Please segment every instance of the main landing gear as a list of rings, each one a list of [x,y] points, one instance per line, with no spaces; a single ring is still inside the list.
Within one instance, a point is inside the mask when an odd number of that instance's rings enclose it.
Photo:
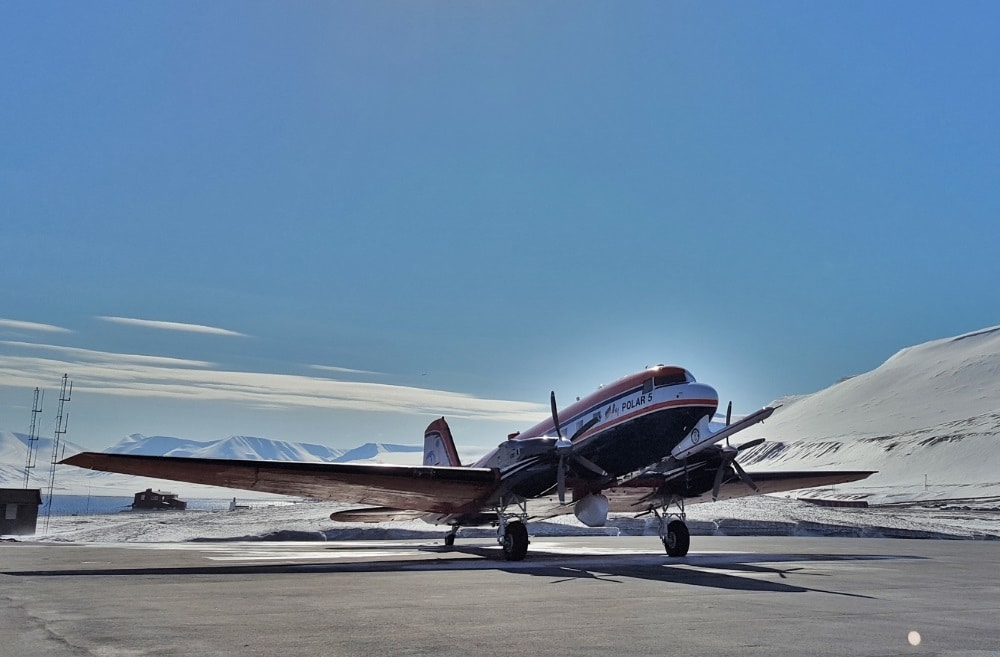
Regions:
[[[690,536],[689,531],[685,523],[680,520],[673,520],[668,523],[666,533],[661,539],[668,556],[675,557],[684,557],[688,553],[690,542]]]
[[[497,512],[498,518],[497,540],[501,547],[504,559],[508,561],[520,561],[525,558],[529,543],[528,533],[526,525],[527,516],[525,506],[520,504],[520,513],[508,514],[505,507],[501,507]]]
[[[520,561],[525,558],[529,543],[528,533],[525,521],[526,517],[522,515],[518,515],[509,519],[501,513],[497,533],[497,540],[501,547],[504,559],[508,561]],[[444,536],[444,547],[453,548],[459,526],[455,525],[450,532]]]
[[[683,498],[673,497],[671,503],[676,503],[679,509],[679,513],[668,513],[669,504],[665,505],[662,513],[658,510],[652,509],[659,521],[659,527],[658,532],[668,557],[683,557],[687,555],[690,544],[690,534],[686,525]]]
[[[520,561],[524,559],[526,555],[529,543],[527,528],[523,521],[512,521],[507,524],[502,537],[499,538],[503,553],[504,559],[510,561]]]

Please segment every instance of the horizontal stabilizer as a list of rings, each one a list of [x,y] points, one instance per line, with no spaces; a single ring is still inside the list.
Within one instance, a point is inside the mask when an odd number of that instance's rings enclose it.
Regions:
[[[425,516],[424,512],[377,507],[369,508],[354,509],[335,512],[330,515],[331,521],[350,523],[377,523],[415,520]]]

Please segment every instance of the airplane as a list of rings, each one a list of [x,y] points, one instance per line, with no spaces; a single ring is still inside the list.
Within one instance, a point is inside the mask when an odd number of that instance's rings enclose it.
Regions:
[[[452,527],[443,540],[451,548],[461,527],[495,525],[504,560],[523,560],[529,545],[527,522],[572,513],[586,526],[603,527],[610,512],[656,516],[659,536],[669,557],[683,557],[689,552],[690,534],[686,524],[685,504],[851,482],[870,476],[874,471],[756,471],[752,477],[735,460],[740,452],[763,443],[763,438],[732,446],[728,438],[769,417],[777,407],[765,407],[731,424],[732,402],[728,406],[725,426],[713,422],[720,402],[715,388],[697,381],[685,368],[658,364],[620,379],[558,411],[554,391],[550,396],[551,417],[524,432],[513,433],[494,450],[472,465],[462,466],[448,423],[443,417],[432,422],[425,431],[423,465],[402,465],[206,459],[84,452],[60,462],[81,468],[325,500],[336,500],[369,506],[332,513],[331,519],[342,522],[381,522],[420,518],[430,523]]]

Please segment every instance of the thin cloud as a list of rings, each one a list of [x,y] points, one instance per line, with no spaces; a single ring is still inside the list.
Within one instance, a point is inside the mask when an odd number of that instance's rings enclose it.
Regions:
[[[62,327],[46,324],[34,322],[6,319],[0,319],[0,327],[31,331],[53,333],[71,333],[71,330]]]
[[[376,375],[383,375],[384,373],[373,371],[354,369],[335,366],[331,366],[315,364],[312,364],[306,367],[317,370],[336,373],[345,374]]]
[[[142,365],[210,368],[216,365],[210,362],[168,357],[108,352],[47,344],[0,340],[0,345],[18,348],[51,352],[68,358],[70,362],[77,361],[90,363],[130,365]]]
[[[9,356],[0,354],[0,386],[32,388],[38,384],[38,377],[58,377],[67,372],[73,380],[75,391],[135,398],[187,400],[215,400],[244,405],[256,409],[324,408],[356,411],[450,416],[498,421],[535,421],[547,415],[542,406],[534,403],[484,398],[460,393],[389,384],[339,380],[312,376],[220,370],[203,361],[134,355],[25,343],[1,342],[0,344],[39,351],[36,356]]]
[[[250,337],[243,333],[226,329],[196,324],[119,317],[109,316],[96,316],[97,319],[117,324],[183,332],[216,335],[244,337]]]

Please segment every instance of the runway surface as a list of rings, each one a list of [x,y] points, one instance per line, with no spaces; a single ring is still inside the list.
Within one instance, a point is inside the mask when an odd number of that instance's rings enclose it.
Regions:
[[[0,656],[769,656],[999,656],[1000,644],[1000,541],[730,537],[695,537],[688,558],[667,558],[656,537],[534,537],[525,562],[505,563],[493,539],[460,539],[455,549],[445,549],[439,541],[231,542],[112,544],[0,543]]]

